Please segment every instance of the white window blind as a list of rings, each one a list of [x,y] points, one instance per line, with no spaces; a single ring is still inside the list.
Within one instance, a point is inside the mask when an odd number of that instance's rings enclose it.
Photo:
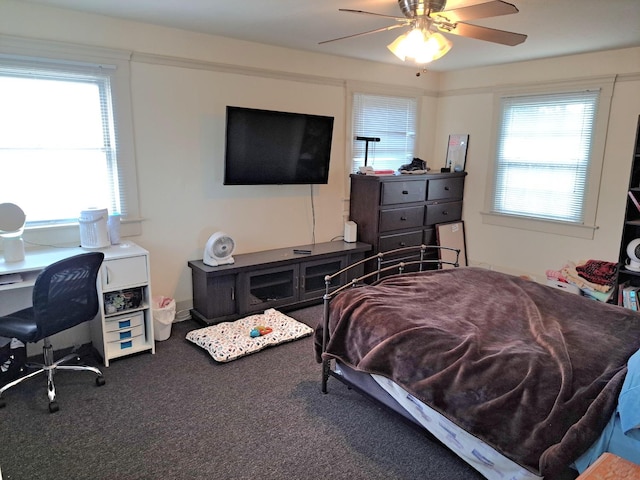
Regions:
[[[369,147],[367,164],[378,170],[397,170],[400,166],[411,162],[413,158],[416,132],[416,122],[417,102],[415,98],[387,96],[355,93],[353,99],[352,122],[353,137],[352,156],[352,172],[357,172],[360,166],[364,165],[365,159],[366,141],[356,140],[356,137],[369,137],[380,138],[380,142],[369,142]]]
[[[598,90],[566,93],[511,97],[503,98],[501,102],[501,121],[498,130],[495,187],[492,210],[496,213],[575,223],[580,225],[584,220],[586,190],[599,94]]]
[[[28,226],[62,223],[76,221],[81,211],[89,207],[108,208],[110,213],[127,214],[125,197],[121,187],[117,157],[116,126],[113,113],[111,93],[111,77],[116,68],[102,65],[25,65],[0,63],[0,166],[3,182],[0,201],[16,203],[26,212]]]

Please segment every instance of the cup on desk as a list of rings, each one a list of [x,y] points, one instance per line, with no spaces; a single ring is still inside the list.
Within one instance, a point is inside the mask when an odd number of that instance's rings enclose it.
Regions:
[[[116,214],[112,214],[114,215],[109,215],[108,220],[108,230],[110,242],[112,245],[116,245],[120,243],[120,215]]]

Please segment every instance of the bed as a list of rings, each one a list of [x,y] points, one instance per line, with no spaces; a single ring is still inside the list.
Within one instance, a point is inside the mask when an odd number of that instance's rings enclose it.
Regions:
[[[429,432],[489,479],[554,479],[570,465],[582,472],[601,452],[615,448],[612,441],[622,439],[626,457],[640,464],[640,353],[640,313],[606,304],[518,277],[475,267],[454,268],[458,261],[442,262],[442,251],[434,255],[430,250],[443,248],[422,246],[418,260],[407,261],[406,249],[387,253],[392,258],[400,258],[399,267],[391,267],[380,253],[376,270],[337,289],[332,283],[344,270],[326,278],[324,319],[315,332],[316,355],[323,369],[322,390],[327,394],[329,378],[333,377],[371,396]]]

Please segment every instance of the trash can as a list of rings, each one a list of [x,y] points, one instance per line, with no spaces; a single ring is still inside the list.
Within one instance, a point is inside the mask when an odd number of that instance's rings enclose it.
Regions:
[[[157,341],[162,341],[166,340],[170,337],[172,324],[175,317],[176,309],[176,304],[174,299],[163,296],[154,296],[152,299],[152,313],[154,325],[154,339]]]

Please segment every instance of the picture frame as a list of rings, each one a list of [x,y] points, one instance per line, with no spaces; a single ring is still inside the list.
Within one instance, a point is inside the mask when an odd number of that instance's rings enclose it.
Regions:
[[[436,225],[436,232],[437,244],[442,247],[452,248],[461,250],[457,260],[459,266],[468,266],[466,250],[466,241],[464,225],[463,221],[446,223]],[[448,250],[439,250],[440,260],[446,262],[455,263],[456,259],[455,252]],[[443,264],[442,269],[456,268],[453,265],[447,264]]]
[[[460,172],[465,171],[467,151],[468,151],[469,134],[451,134],[449,137],[446,161],[446,170],[451,171]]]

